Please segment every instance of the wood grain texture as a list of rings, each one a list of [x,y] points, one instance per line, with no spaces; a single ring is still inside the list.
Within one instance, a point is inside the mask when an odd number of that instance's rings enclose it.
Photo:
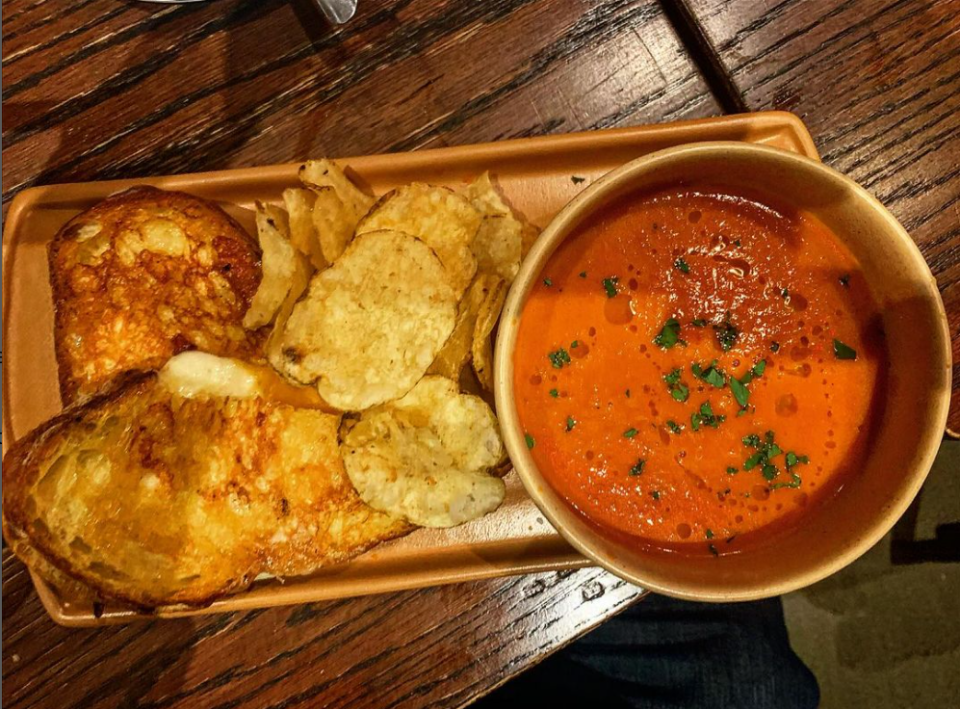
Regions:
[[[89,630],[68,629],[53,625],[43,614],[23,566],[3,549],[4,705],[11,708],[117,706],[196,709],[310,706],[372,708],[463,705],[637,599],[638,589],[598,569],[551,573],[295,607]]]
[[[960,433],[960,13],[956,2],[946,0],[687,0],[749,109],[777,108],[793,111],[802,117],[818,144],[823,161],[860,182],[896,215],[917,243],[937,279],[946,306],[953,338],[954,394],[949,427]]]
[[[227,0],[178,8],[101,0],[49,0],[29,10],[32,0],[5,2],[4,45],[4,206],[18,190],[31,184],[180,172],[291,161],[311,156],[373,153],[714,114],[717,108],[655,2],[566,0],[487,0],[366,0],[351,23],[333,31],[317,18],[306,0]],[[75,9],[61,17],[49,16],[51,5]]]
[[[308,0],[224,0],[176,7],[115,0],[3,0],[3,209],[20,189],[37,184],[183,172],[294,161],[313,156],[362,154],[713,115],[719,108],[654,0],[364,0],[350,24],[333,30],[319,18]],[[640,590],[597,570],[512,578],[307,606],[92,630],[69,630],[53,625],[40,606],[23,565],[3,550],[3,682],[6,707],[404,707],[464,705],[640,597]]]

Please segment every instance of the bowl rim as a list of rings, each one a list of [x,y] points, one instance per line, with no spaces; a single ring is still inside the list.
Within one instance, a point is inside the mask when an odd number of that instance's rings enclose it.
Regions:
[[[881,540],[912,504],[934,462],[945,430],[951,397],[952,355],[947,315],[934,277],[915,242],[896,218],[878,199],[855,181],[822,162],[773,147],[730,141],[712,141],[669,147],[631,161],[597,179],[564,206],[545,227],[523,262],[510,288],[503,308],[495,349],[494,374],[494,396],[505,446],[524,488],[557,531],[580,553],[615,575],[644,588],[681,599],[722,602],[745,601],[781,595],[816,583],[856,560]],[[839,547],[837,553],[825,558],[824,563],[780,579],[758,581],[748,587],[734,590],[708,589],[652,581],[626,567],[619,559],[607,559],[594,545],[600,534],[591,532],[583,538],[565,527],[553,512],[539,487],[551,485],[535,464],[527,446],[517,413],[513,388],[513,357],[522,308],[529,292],[556,246],[573,232],[582,216],[599,210],[617,197],[616,190],[639,175],[670,162],[698,157],[716,157],[733,152],[752,155],[807,172],[816,179],[833,181],[876,212],[888,227],[883,236],[901,241],[911,255],[910,269],[923,276],[925,294],[935,312],[942,343],[936,365],[945,367],[947,386],[940,392],[931,392],[929,407],[938,426],[921,438],[914,468],[904,475],[911,481],[851,543]]]

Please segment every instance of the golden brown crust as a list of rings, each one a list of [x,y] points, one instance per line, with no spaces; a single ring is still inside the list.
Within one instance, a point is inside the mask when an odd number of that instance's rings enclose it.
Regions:
[[[187,349],[198,349],[221,355],[259,360],[265,333],[244,331],[241,321],[260,280],[260,251],[255,241],[217,205],[190,195],[139,186],[108,198],[69,221],[56,235],[49,248],[50,275],[55,311],[55,345],[62,399],[68,404],[93,394],[105,381],[126,370],[159,368],[170,356]]]
[[[48,421],[13,446],[3,461],[3,532],[15,553],[36,571],[56,584],[61,574],[80,581],[102,595],[144,607],[177,604],[201,605],[246,587],[259,574],[298,575],[351,558],[382,541],[410,532],[410,525],[365,506],[348,480],[338,453],[338,416],[257,399],[183,399],[172,394],[150,373],[127,373],[112,381],[102,393]]]

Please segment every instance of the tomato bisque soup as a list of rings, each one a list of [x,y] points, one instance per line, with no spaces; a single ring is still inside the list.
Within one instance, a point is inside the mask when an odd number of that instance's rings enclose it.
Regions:
[[[592,522],[665,550],[720,554],[733,552],[795,524],[808,509],[834,495],[865,453],[881,404],[886,356],[877,308],[852,254],[816,217],[725,188],[680,187],[621,198],[566,238],[546,264],[522,311],[515,353],[515,402],[528,447],[540,471],[567,502]]]

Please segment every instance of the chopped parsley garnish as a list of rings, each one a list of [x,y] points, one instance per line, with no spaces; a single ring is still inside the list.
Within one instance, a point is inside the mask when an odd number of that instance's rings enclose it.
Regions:
[[[761,377],[766,368],[766,360],[761,360],[752,367],[739,379],[742,384],[748,384],[755,378]]]
[[[680,322],[675,318],[669,318],[663,326],[660,332],[653,340],[654,344],[664,349],[670,349],[676,345],[680,340],[679,336],[680,330]]]
[[[714,428],[718,428],[721,423],[727,418],[723,415],[715,415],[709,401],[702,403],[699,410],[691,415],[691,426],[694,431],[698,431],[702,426],[706,426]]]
[[[616,296],[618,292],[617,289],[619,278],[615,276],[611,277],[605,278],[602,281],[602,285],[608,298],[612,298]]]
[[[707,539],[711,539],[714,537],[714,533],[711,529],[707,528],[705,531],[705,536]]]
[[[535,440],[533,436],[528,433],[524,434],[526,444],[528,449],[533,449],[535,445]]]
[[[549,391],[549,395],[554,398],[558,398],[559,397],[559,393],[558,389],[554,388]]]
[[[673,420],[669,420],[665,422],[667,426],[670,431],[675,434],[680,434],[683,428]]]
[[[713,360],[706,368],[696,362],[691,367],[691,371],[697,378],[710,384],[716,388],[723,388],[725,381],[725,375],[717,366],[717,360]]]
[[[558,350],[549,353],[548,357],[551,363],[554,368],[561,369],[564,365],[572,363],[569,353],[563,348],[559,348]]]
[[[543,282],[545,286],[550,287],[553,285],[553,281],[549,278],[545,278],[544,277]]]
[[[576,425],[576,420],[572,416],[568,416],[566,420],[566,431],[568,432],[573,430]]]
[[[571,344],[571,349],[574,349],[578,347],[579,346],[579,342],[578,340],[574,340]]]
[[[781,293],[782,298],[787,299],[789,298],[789,290],[785,287],[781,289]]]
[[[763,442],[759,442],[759,437],[748,436],[743,439],[744,444],[750,447],[757,448],[756,452],[746,459],[743,465],[744,471],[750,471],[759,465],[762,469],[773,464],[769,463],[770,458],[776,457],[782,453],[781,449],[774,441],[772,432],[767,432],[766,438]],[[766,471],[764,471],[766,477]]]
[[[655,500],[659,500],[661,496],[660,492],[656,490],[654,490],[649,493],[651,497]]]
[[[730,387],[736,401],[741,408],[745,408],[748,402],[750,393],[747,387],[739,380],[734,377],[730,377]]]
[[[638,459],[637,463],[632,466],[629,471],[629,476],[637,476],[641,475],[644,469],[646,461],[643,459]]]
[[[709,543],[711,544],[708,544],[708,549],[710,553],[716,557],[718,557],[719,553],[716,547],[713,543]]]
[[[691,325],[695,327],[702,328],[706,326],[709,322],[704,318],[697,318],[691,322]]]
[[[795,473],[791,473],[791,480],[788,482],[774,482],[769,485],[770,490],[773,490],[783,488],[799,488],[802,482],[801,477]]]
[[[721,325],[714,325],[713,327],[718,344],[723,352],[731,350],[735,345],[739,335],[738,330],[730,321],[728,312],[727,317]]]
[[[770,348],[771,352],[776,353],[780,350],[780,346],[779,342],[775,341],[771,341]]]
[[[850,274],[844,274],[839,277],[839,281],[841,285],[845,288],[849,288]]]
[[[587,276],[587,272],[585,271],[583,271],[579,273],[579,277],[585,279]]]
[[[748,404],[750,393],[746,385],[750,383],[753,379],[761,376],[766,368],[766,364],[765,360],[761,360],[750,369],[739,379],[730,376],[730,384],[731,390],[737,402],[741,408],[741,412],[745,411]]]
[[[766,481],[771,482],[768,489],[773,490],[786,487],[791,488],[798,488],[802,482],[800,476],[794,472],[793,468],[800,464],[807,464],[809,460],[807,456],[799,455],[792,451],[786,452],[783,457],[787,473],[792,477],[789,481],[772,482],[780,475],[780,470],[772,460],[783,453],[782,449],[775,443],[775,434],[771,431],[767,431],[762,439],[758,434],[751,434],[741,439],[744,445],[757,450],[744,462],[743,469],[749,471],[759,466],[762,476]]]
[[[725,471],[729,474],[735,474],[739,472],[739,468],[732,466],[728,466]]]
[[[840,360],[857,360],[857,351],[836,338],[833,341],[833,349],[836,358]]]
[[[634,438],[638,433],[638,429],[631,427],[623,432],[623,437],[630,439]]]
[[[673,399],[681,403],[686,401],[689,396],[689,388],[684,384],[680,380],[682,369],[676,368],[666,375],[663,378],[669,389],[671,395]]]
[[[675,260],[674,264],[674,268],[679,271],[685,274],[689,274],[690,270],[689,264],[681,257]]]
[[[580,176],[574,175],[570,177],[571,181],[574,185],[578,185],[586,181],[586,178]]]
[[[809,458],[804,455],[798,455],[792,451],[788,451],[785,456],[785,464],[788,471],[799,464],[809,464]]]

